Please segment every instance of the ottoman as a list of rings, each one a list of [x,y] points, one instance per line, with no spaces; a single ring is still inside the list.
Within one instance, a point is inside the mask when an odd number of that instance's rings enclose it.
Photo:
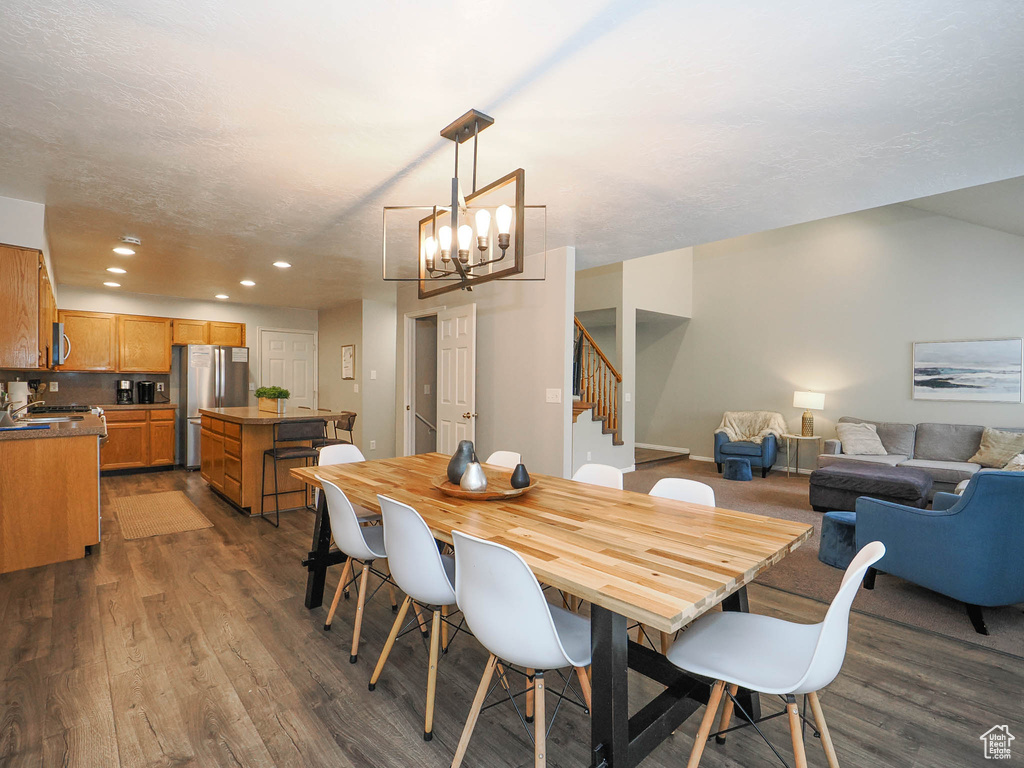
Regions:
[[[830,510],[855,511],[856,499],[861,495],[923,509],[927,507],[933,481],[931,476],[923,470],[906,467],[895,467],[851,460],[830,465],[812,472],[810,479],[809,497],[811,506],[815,511],[824,512]]]
[[[857,552],[856,535],[855,531],[856,519],[856,513],[848,511],[828,511],[824,516],[822,520],[818,559],[822,562],[833,567],[846,570]]]
[[[727,480],[748,481],[752,480],[752,470],[750,460],[742,458],[726,458],[723,463],[724,469],[724,478]]]

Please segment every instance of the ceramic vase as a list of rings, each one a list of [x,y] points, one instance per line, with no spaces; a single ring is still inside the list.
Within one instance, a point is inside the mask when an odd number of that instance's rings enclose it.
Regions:
[[[511,487],[517,489],[526,487],[530,485],[531,480],[524,464],[520,462],[515,468],[511,476],[510,481]]]
[[[467,465],[460,482],[460,487],[464,490],[474,492],[479,492],[484,491],[487,487],[487,478],[480,463],[473,461]]]
[[[475,460],[475,451],[473,442],[468,440],[462,440],[459,444],[455,452],[452,456],[447,468],[447,480],[453,484],[459,484],[468,465]]]

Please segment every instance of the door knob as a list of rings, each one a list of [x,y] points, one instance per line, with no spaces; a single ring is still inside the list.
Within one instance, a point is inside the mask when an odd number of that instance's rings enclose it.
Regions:
[[[479,415],[476,413],[465,412],[462,416],[464,419],[468,419],[477,417]]]

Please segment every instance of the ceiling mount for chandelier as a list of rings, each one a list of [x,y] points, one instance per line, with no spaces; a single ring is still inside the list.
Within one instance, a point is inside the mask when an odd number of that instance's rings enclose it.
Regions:
[[[521,274],[524,270],[527,209],[537,209],[546,221],[546,209],[542,206],[525,206],[525,170],[518,169],[481,188],[477,189],[478,134],[494,123],[494,119],[476,110],[471,110],[440,132],[441,136],[455,143],[455,169],[451,184],[451,203],[443,206],[388,206],[384,208],[383,264],[385,280],[418,280],[420,299],[459,289],[471,291],[474,285]],[[401,252],[403,266],[411,256],[417,260],[416,277],[396,277],[388,275],[388,212],[426,210],[428,215],[419,219],[413,252],[406,238],[392,236],[393,240],[405,241],[392,248]],[[459,177],[459,146],[469,140],[473,142],[472,192],[465,196]]]

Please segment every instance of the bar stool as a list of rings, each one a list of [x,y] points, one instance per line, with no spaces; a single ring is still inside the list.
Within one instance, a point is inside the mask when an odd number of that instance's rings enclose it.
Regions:
[[[278,528],[280,519],[279,496],[283,493],[293,493],[294,491],[280,492],[278,478],[278,461],[303,459],[303,466],[308,466],[311,458],[315,466],[320,454],[311,444],[307,446],[285,445],[280,444],[314,440],[324,438],[326,434],[326,420],[320,419],[283,421],[274,425],[273,448],[265,450],[263,456],[261,496],[261,516],[269,522],[264,505],[265,500],[269,495],[275,497],[275,509],[276,521],[271,524]],[[268,456],[273,461],[274,481],[274,493],[266,493],[266,465]],[[308,504],[303,506],[308,509]]]
[[[325,445],[339,445],[354,444],[353,433],[354,424],[356,417],[356,413],[350,413],[340,418],[330,420],[334,436],[333,438],[325,438],[322,443],[314,443],[318,446]],[[349,435],[349,440],[340,439],[338,436],[339,431],[348,431]],[[324,411],[327,409],[320,409],[319,410]]]

